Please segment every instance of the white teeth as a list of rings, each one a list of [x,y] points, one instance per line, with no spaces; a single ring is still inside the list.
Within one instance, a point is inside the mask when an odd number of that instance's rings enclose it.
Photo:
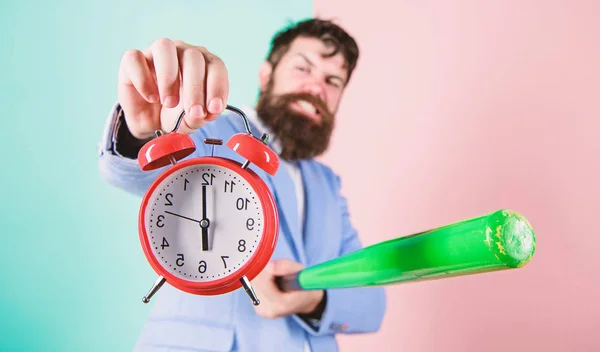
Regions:
[[[317,114],[317,110],[311,103],[301,100],[299,102],[298,100],[298,105],[299,105],[304,109],[309,112],[313,114]]]

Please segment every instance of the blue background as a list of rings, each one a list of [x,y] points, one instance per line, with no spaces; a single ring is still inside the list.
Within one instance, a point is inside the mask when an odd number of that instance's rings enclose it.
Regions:
[[[0,146],[2,164],[0,175],[0,227],[1,231],[0,350],[39,351],[130,351],[151,307],[140,302],[156,278],[143,256],[137,235],[137,215],[140,199],[113,188],[100,179],[97,170],[97,149],[109,109],[116,100],[117,74],[121,56],[128,49],[148,47],[156,38],[167,37],[205,46],[224,60],[229,70],[231,105],[253,104],[257,95],[258,69],[269,47],[269,40],[276,31],[292,22],[312,15],[312,1],[164,1],[142,1],[62,2],[2,1],[0,13],[0,111],[3,130]]]

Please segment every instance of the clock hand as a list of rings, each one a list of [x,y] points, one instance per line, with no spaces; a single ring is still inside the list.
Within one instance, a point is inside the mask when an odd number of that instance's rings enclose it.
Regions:
[[[181,215],[168,211],[165,211],[165,213],[179,217],[192,221],[196,222],[201,224],[201,220],[198,220]]]
[[[208,250],[208,232],[209,220],[205,218],[198,220],[191,218],[178,214],[169,211],[165,211],[165,213],[185,219],[195,222],[199,223],[202,229],[202,249],[203,251]],[[204,199],[202,203],[205,203]],[[204,190],[204,185],[203,187],[203,192]]]
[[[202,229],[202,251],[207,251],[208,249],[208,228],[210,224],[210,222],[208,218],[207,219],[206,202],[206,185],[202,185],[202,219],[200,223],[200,225]]]

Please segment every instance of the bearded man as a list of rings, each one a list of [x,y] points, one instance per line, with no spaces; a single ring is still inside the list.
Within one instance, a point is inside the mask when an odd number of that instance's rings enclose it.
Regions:
[[[259,306],[251,305],[243,289],[217,296],[191,295],[165,284],[156,297],[153,308],[135,347],[136,351],[255,351],[322,352],[337,351],[336,334],[368,333],[379,330],[384,314],[386,296],[383,288],[370,287],[345,289],[282,292],[275,283],[276,277],[298,272],[304,268],[330,260],[362,248],[357,232],[351,223],[346,200],[341,193],[340,177],[315,158],[327,150],[335,123],[335,116],[359,56],[359,49],[354,39],[343,29],[330,21],[310,19],[295,24],[277,33],[272,40],[270,52],[259,70],[260,96],[254,109],[243,106],[255,136],[266,132],[272,137],[268,145],[280,155],[282,166],[275,176],[261,174],[272,187],[280,218],[279,236],[271,262],[251,283],[260,299]],[[141,172],[136,159],[141,146],[153,137],[156,130],[171,131],[182,108],[186,112],[178,131],[189,134],[199,148],[189,158],[213,153],[203,142],[206,137],[228,140],[233,134],[245,131],[239,117],[226,110],[229,86],[226,66],[220,58],[203,47],[163,38],[144,50],[129,50],[123,55],[118,76],[118,102],[111,111],[104,133],[99,162],[100,173],[109,183],[141,197],[162,170]],[[235,153],[222,148],[215,154],[234,159]]]

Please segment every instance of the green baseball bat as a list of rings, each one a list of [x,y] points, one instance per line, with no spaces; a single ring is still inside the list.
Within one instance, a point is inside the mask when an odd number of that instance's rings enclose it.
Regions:
[[[515,211],[503,209],[486,215],[462,221],[423,232],[378,243],[345,255],[304,269],[297,273],[276,278],[276,282],[282,291],[303,290],[316,290],[386,285],[398,283],[437,279],[522,267],[530,261],[535,251],[536,242],[533,229],[527,219]]]

